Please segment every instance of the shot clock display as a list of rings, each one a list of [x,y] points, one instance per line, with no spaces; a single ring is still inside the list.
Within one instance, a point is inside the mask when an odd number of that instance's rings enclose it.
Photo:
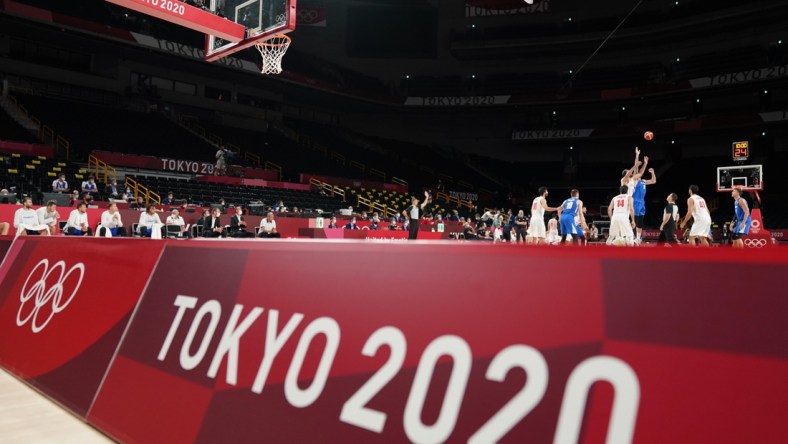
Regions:
[[[748,160],[749,156],[749,141],[741,141],[739,142],[735,142],[732,144],[733,160],[735,162]]]

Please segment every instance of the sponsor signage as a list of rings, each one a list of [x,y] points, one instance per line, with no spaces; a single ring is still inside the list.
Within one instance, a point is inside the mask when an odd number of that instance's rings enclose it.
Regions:
[[[788,330],[783,314],[788,307],[781,291],[787,256],[778,249],[764,250],[754,263],[755,252],[710,252],[685,249],[556,249],[482,245],[273,242],[264,243],[169,243],[159,262],[87,420],[120,441],[321,442],[328,436],[339,442],[636,442],[640,443],[689,442],[765,441],[788,434],[786,403],[788,356],[784,343]],[[658,286],[641,286],[644,275],[679,275],[692,263],[693,279],[704,283],[704,292],[664,291]],[[537,277],[524,286],[507,279],[490,279],[481,262],[505,277],[527,270]],[[719,280],[719,269],[728,263],[743,275],[758,274],[758,280]],[[575,278],[585,284],[582,293],[559,285],[566,269],[576,270]],[[461,279],[436,279],[435,264],[441,264]],[[381,255],[394,255],[396,262],[380,261]],[[353,288],[340,284],[353,279]]]
[[[547,129],[545,130],[517,130],[512,132],[512,140],[539,140],[562,139],[586,138],[591,136],[595,129]]]
[[[466,0],[465,17],[488,17],[529,14],[544,13],[550,12],[550,8],[551,0],[531,1],[529,2],[517,0]]]
[[[139,243],[108,239],[78,239],[58,237],[30,237],[16,239],[0,272],[0,365],[78,414],[83,416],[89,408],[133,310],[163,246],[160,242]]]
[[[779,78],[788,76],[788,65],[781,65],[757,69],[747,70],[738,72],[721,74],[710,77],[699,78],[690,80],[690,83],[693,88],[699,88],[717,86],[733,85],[743,83]]]
[[[503,95],[499,96],[476,96],[442,97],[408,97],[403,105],[407,106],[443,107],[476,106],[483,106],[504,105],[508,103],[512,95]]]
[[[202,33],[215,35],[223,39],[234,42],[240,41],[244,38],[246,30],[244,26],[213,13],[177,0],[105,0],[105,1],[182,26],[195,30]]]

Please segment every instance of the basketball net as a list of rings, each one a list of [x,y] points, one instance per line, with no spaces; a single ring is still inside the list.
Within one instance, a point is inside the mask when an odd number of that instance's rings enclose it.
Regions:
[[[274,36],[270,39],[255,45],[257,49],[260,53],[262,58],[261,74],[280,74],[282,70],[281,62],[283,57],[287,50],[291,42],[291,38],[282,34]]]

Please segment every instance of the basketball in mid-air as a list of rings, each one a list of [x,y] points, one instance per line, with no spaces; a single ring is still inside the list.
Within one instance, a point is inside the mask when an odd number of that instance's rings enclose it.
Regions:
[[[644,139],[648,141],[651,141],[654,137],[654,133],[651,131],[646,131],[644,134]]]

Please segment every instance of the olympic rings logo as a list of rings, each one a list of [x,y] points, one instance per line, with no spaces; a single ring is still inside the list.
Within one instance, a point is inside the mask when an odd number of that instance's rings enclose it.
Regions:
[[[83,263],[78,263],[66,271],[65,261],[58,261],[50,269],[48,259],[42,259],[33,269],[26,279],[20,294],[20,305],[16,320],[17,326],[22,327],[30,321],[33,333],[38,333],[44,329],[55,315],[61,312],[71,303],[80,287],[84,277],[85,267]],[[80,273],[76,284],[71,287],[70,293],[66,299],[63,298],[65,293],[65,284],[75,272]],[[56,283],[47,289],[47,281],[56,271],[60,272]],[[42,308],[51,304],[51,310],[48,314],[40,316]]]
[[[298,22],[303,23],[310,24],[314,22],[319,18],[320,14],[317,10],[313,9],[299,9],[297,14]]]
[[[745,246],[749,247],[750,248],[762,248],[766,246],[768,242],[764,239],[745,239],[744,242]]]

